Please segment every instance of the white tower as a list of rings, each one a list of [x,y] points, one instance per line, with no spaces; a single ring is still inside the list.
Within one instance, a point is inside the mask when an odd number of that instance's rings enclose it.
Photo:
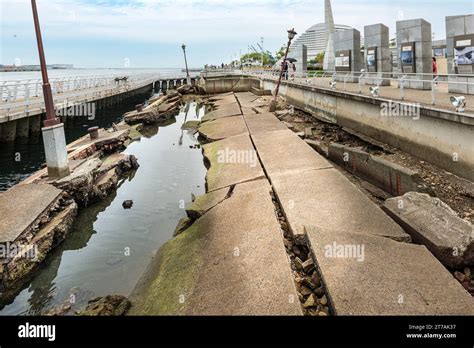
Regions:
[[[330,0],[325,0],[325,20],[326,28],[327,44],[324,58],[323,67],[324,71],[335,71],[335,63],[334,40],[334,36],[335,30],[333,17],[331,4]]]

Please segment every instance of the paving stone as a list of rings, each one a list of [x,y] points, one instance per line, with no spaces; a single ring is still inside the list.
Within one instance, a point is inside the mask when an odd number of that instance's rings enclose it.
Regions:
[[[242,115],[242,113],[238,103],[234,103],[224,106],[220,107],[216,110],[210,112],[201,118],[202,121],[206,121],[227,117]]]
[[[207,187],[208,191],[212,191],[240,183],[252,180],[260,179],[265,177],[263,170],[258,160],[257,154],[248,135],[240,135],[214,142],[203,146],[204,155],[210,163],[210,166],[206,177]]]
[[[285,130],[288,128],[276,118],[273,113],[261,113],[263,114],[244,115],[244,117],[250,133],[253,134],[257,133],[273,131],[281,130]]]
[[[217,119],[212,121],[204,122],[198,129],[200,135],[204,137],[210,141],[214,141],[219,140],[238,135],[244,134],[248,134],[248,130],[244,120],[243,116],[235,116],[233,117],[228,117]]]
[[[281,204],[293,234],[298,237],[304,234],[304,225],[314,225],[324,228],[345,230],[355,233],[387,237],[395,240],[408,242],[412,239],[408,234],[353,184],[336,169],[330,169],[294,172],[290,175],[281,175],[271,178],[272,185]]]
[[[333,167],[331,163],[317,153],[308,145],[290,130],[284,130],[253,134],[251,135],[266,171],[270,177],[278,175],[287,174],[308,170],[329,168]]]
[[[394,241],[388,238],[356,233],[352,233],[350,229],[332,230],[316,227],[306,227],[306,236],[320,271],[336,315],[474,315],[474,300],[454,278],[424,246]]]
[[[281,230],[275,216],[273,203],[268,192],[268,183],[261,179],[260,187],[231,197],[216,206],[199,219],[187,230],[164,245],[139,286],[132,296],[133,305],[131,314],[158,315],[302,315],[301,306],[298,299],[286,252],[283,246]],[[155,269],[159,270],[157,277]]]

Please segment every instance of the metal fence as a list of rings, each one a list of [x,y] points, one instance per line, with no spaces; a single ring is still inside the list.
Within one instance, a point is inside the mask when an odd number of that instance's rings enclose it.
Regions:
[[[180,80],[184,81],[186,78],[186,73],[174,73],[168,74],[108,75],[84,76],[54,78],[50,79],[50,84],[55,102],[64,105],[68,105],[108,97],[128,91],[140,88],[157,81],[174,80]],[[33,111],[42,110],[44,106],[42,84],[41,78],[34,80],[24,80],[6,81],[0,82],[0,94],[1,98],[0,107],[0,111],[3,121],[12,114],[28,113]],[[194,73],[191,77],[195,77],[199,73]]]
[[[330,77],[331,79],[327,87],[336,90],[346,91],[348,83],[355,81],[359,86],[358,92],[363,94],[363,85],[370,85],[374,87],[370,89],[371,95],[375,97],[381,97],[382,93],[381,86],[383,81],[389,81],[391,86],[392,85],[399,89],[399,99],[405,100],[405,90],[409,82],[417,82],[430,85],[431,93],[431,104],[436,106],[437,100],[437,93],[440,85],[447,85],[448,89],[454,85],[459,90],[465,90],[465,94],[474,94],[474,82],[467,82],[471,79],[474,81],[474,75],[464,75],[460,76],[456,74],[434,75],[436,74],[418,73],[380,72],[368,72],[364,71],[358,72],[324,71],[309,71],[292,75],[291,71],[285,78],[293,82],[308,85],[317,85],[318,79],[321,79]],[[253,70],[243,70],[243,73],[263,77],[277,79],[281,71],[278,69]],[[337,84],[342,81],[342,88]],[[459,94],[464,94],[461,92],[455,92]]]

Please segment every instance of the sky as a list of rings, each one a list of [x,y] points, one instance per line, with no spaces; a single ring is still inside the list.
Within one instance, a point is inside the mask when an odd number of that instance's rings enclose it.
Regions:
[[[72,64],[76,67],[91,68],[180,68],[183,64],[182,43],[187,45],[189,67],[201,67],[205,64],[218,64],[236,59],[242,53],[247,53],[249,45],[256,45],[264,37],[264,47],[273,53],[287,41],[287,29],[294,28],[300,34],[313,25],[324,21],[324,0],[121,0],[37,0],[47,64]],[[349,25],[363,32],[364,25],[382,23],[390,27],[390,37],[395,37],[396,20],[423,18],[431,23],[435,39],[445,39],[445,16],[474,13],[474,0],[331,0],[335,23]],[[0,64],[39,64],[30,0],[0,0]]]

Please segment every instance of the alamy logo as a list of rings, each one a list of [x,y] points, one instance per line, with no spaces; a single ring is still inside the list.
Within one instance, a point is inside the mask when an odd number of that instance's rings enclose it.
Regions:
[[[217,159],[218,163],[225,164],[247,164],[252,168],[257,166],[257,154],[255,150],[230,150],[229,148],[225,148],[225,150],[219,150],[217,153],[218,158]]]
[[[342,258],[355,259],[359,262],[363,262],[365,258],[365,246],[363,245],[350,244],[348,245],[339,244],[334,242],[325,246],[325,258]]]
[[[18,338],[46,338],[50,341],[55,341],[55,325],[41,325],[29,324],[27,321],[26,324],[18,326]]]
[[[57,117],[86,117],[90,120],[94,120],[96,115],[96,107],[95,103],[68,104],[69,103],[58,103],[56,106],[57,110],[56,113]]]
[[[414,120],[420,120],[420,103],[406,103],[394,102],[390,100],[389,102],[383,102],[380,104],[381,112],[381,116],[388,117],[410,117]]]

